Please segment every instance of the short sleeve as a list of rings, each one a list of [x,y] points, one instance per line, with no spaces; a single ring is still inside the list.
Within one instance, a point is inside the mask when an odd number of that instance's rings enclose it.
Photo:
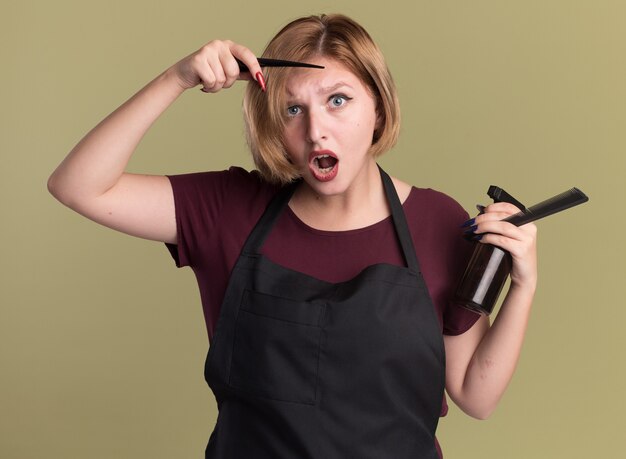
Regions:
[[[227,171],[204,172],[167,176],[172,186],[174,199],[177,235],[177,244],[165,244],[178,267],[193,266],[195,262],[193,255],[199,253],[203,242],[211,232],[219,217],[225,198],[227,194],[233,168]]]
[[[448,300],[443,313],[443,333],[446,335],[459,335],[470,329],[476,322],[480,316],[479,314],[463,307],[456,301],[455,294],[459,282],[463,274],[468,263],[476,243],[469,242],[461,236],[459,229],[460,225],[470,217],[455,200],[455,224],[454,222],[455,235],[451,239],[451,253],[455,254],[451,261],[451,269],[453,281],[448,296]]]
[[[468,215],[461,205],[448,195],[435,190],[414,188],[413,197],[405,207],[405,212],[412,225],[414,242],[422,272],[441,323],[443,335],[459,335],[468,330],[478,319],[479,315],[460,306],[455,300],[455,294],[458,284],[473,250],[473,244],[464,239],[461,226],[468,219]]]

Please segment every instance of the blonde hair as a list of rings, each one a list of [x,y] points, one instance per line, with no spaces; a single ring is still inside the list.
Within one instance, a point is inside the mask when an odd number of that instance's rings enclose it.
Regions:
[[[365,29],[353,20],[341,14],[322,15],[298,18],[288,24],[272,39],[263,53],[263,57],[300,61],[306,61],[317,56],[334,59],[342,64],[358,77],[374,97],[379,122],[374,133],[370,153],[375,157],[389,150],[397,142],[400,126],[400,112],[395,85],[381,52]],[[289,161],[282,138],[285,118],[285,88],[290,72],[284,68],[263,68],[267,86],[267,93],[263,93],[256,82],[249,82],[244,96],[243,109],[247,140],[256,166],[266,180],[276,183],[287,183],[300,177],[296,167]]]

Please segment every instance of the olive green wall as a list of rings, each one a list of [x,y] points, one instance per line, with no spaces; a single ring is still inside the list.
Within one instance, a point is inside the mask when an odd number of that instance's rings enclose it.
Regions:
[[[453,407],[438,429],[447,459],[617,457],[623,441],[625,372],[624,367],[624,237],[626,82],[626,5],[618,1],[388,1],[380,3],[348,0],[318,1],[80,1],[5,2],[0,20],[0,104],[1,204],[0,309],[0,457],[9,459],[52,458],[200,458],[215,418],[215,405],[201,375],[207,343],[194,276],[190,270],[176,270],[164,247],[103,229],[60,206],[46,191],[47,176],[85,132],[159,72],[212,38],[232,38],[260,52],[269,38],[287,21],[303,14],[342,11],[363,23],[384,50],[398,86],[404,114],[400,144],[381,161],[391,173],[419,186],[438,188],[457,198],[472,215],[476,203],[487,203],[487,185],[498,184],[529,205],[576,185],[590,195],[591,203],[540,222],[540,283],[525,347],[515,378],[495,414],[485,422],[469,419]],[[131,170],[159,174],[223,168],[231,164],[251,165],[243,140],[240,107],[242,85],[214,96],[190,90],[161,118],[143,142],[131,164]]]

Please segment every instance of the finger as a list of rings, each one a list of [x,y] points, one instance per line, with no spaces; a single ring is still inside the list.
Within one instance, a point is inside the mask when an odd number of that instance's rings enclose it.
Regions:
[[[475,219],[478,223],[486,221],[497,220],[502,220],[519,213],[520,211],[515,205],[508,203],[503,202],[499,203],[495,203],[483,208],[483,212],[476,217]]]
[[[496,220],[492,221],[488,221],[477,224],[474,233],[479,234],[490,233],[503,235],[507,237],[519,240],[524,239],[527,232],[523,229],[507,222]]]
[[[214,80],[213,91],[215,92],[220,90],[223,88],[226,81],[226,77],[222,62],[219,54],[215,55],[211,54],[211,55],[207,57],[207,62],[214,76]]]
[[[230,52],[228,55],[223,57],[222,62],[222,67],[224,71],[225,77],[225,81],[223,85],[224,88],[229,88],[239,79],[240,73],[239,67],[237,62]]]
[[[496,228],[505,228],[509,229],[514,228],[518,228],[524,232],[532,235],[536,235],[537,229],[533,223],[530,223],[519,226],[514,225],[503,220],[510,215],[504,213],[494,212],[490,213],[477,216],[471,221],[466,222],[466,233],[469,228],[473,229],[472,233],[487,232],[499,232],[498,230],[494,231],[491,229]],[[492,226],[492,223],[496,223],[496,226]]]
[[[501,212],[511,214],[519,213],[522,210],[512,204],[505,202],[498,202],[500,203],[495,203],[488,205],[485,209],[485,213],[494,212]]]
[[[201,89],[203,92],[210,93],[218,92],[220,88],[216,88],[217,81],[214,73],[210,66],[206,65],[197,71],[199,77],[203,86]]]
[[[493,233],[486,233],[477,235],[477,239],[482,243],[495,245],[511,253],[514,258],[522,259],[529,255],[536,253],[536,236],[533,234],[529,234],[521,232],[514,237],[509,237],[509,235]]]
[[[240,73],[240,70],[230,48],[234,45],[232,41],[227,40],[223,42],[223,46],[219,48],[216,62],[213,64],[221,70],[215,74],[222,88],[228,88],[232,86],[237,79]]]
[[[500,212],[493,211],[489,212],[485,212],[484,214],[478,215],[475,219],[477,223],[479,223],[489,221],[499,221],[504,219],[510,216],[511,214],[504,212]]]
[[[533,226],[528,228],[518,227],[508,224],[504,229],[489,225],[483,225],[482,227],[476,228],[475,232],[466,232],[464,236],[468,240],[496,246],[511,253],[515,258],[522,258],[526,255],[535,251],[536,243],[536,227]]]
[[[238,59],[245,64],[249,71],[241,72],[240,79],[254,79],[254,77],[258,72],[262,72],[262,70],[255,55],[251,50],[244,46],[239,44],[233,43],[230,49],[233,56]]]
[[[510,253],[515,258],[523,258],[526,254],[533,253],[535,245],[531,238],[521,239],[514,239],[501,234],[489,233],[477,235],[476,240],[483,244],[488,244],[496,246]]]
[[[258,60],[252,51],[244,46],[237,44],[232,44],[231,51],[234,56],[245,64],[249,71],[250,72],[241,72],[239,78],[241,79],[256,80],[263,91],[265,91],[265,81],[261,66],[259,64]]]

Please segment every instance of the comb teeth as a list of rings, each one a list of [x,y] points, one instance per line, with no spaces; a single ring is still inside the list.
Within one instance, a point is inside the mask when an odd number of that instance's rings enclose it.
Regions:
[[[523,211],[506,218],[504,221],[510,222],[516,226],[520,226],[562,211],[581,204],[587,202],[589,199],[582,191],[575,187],[530,207]]]

